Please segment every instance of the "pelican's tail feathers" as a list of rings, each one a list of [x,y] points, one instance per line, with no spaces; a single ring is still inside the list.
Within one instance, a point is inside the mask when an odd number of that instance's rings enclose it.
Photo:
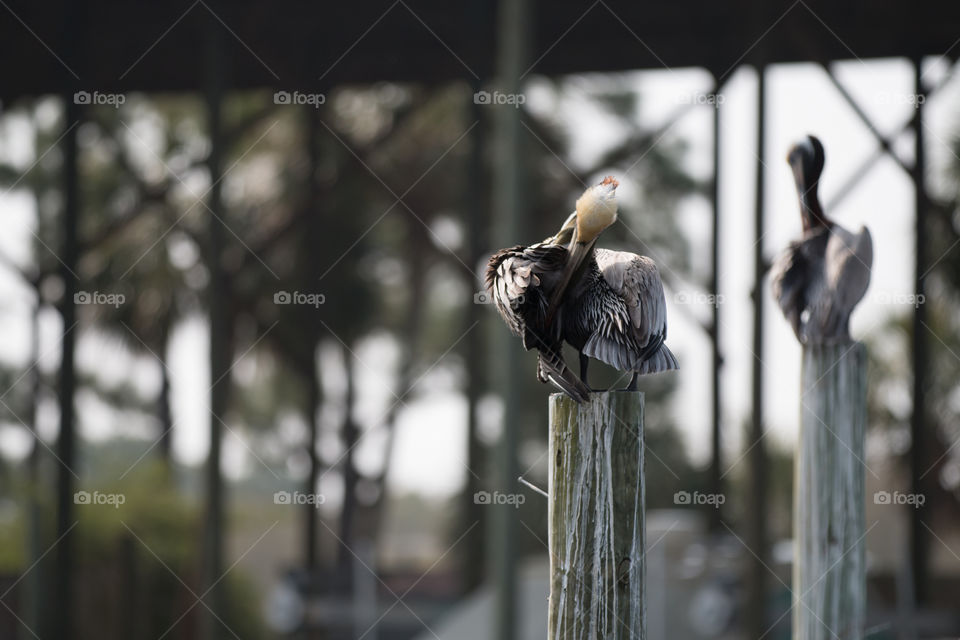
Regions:
[[[666,345],[662,344],[658,350],[648,359],[643,362],[637,371],[642,375],[662,372],[679,369],[679,364],[676,357]]]

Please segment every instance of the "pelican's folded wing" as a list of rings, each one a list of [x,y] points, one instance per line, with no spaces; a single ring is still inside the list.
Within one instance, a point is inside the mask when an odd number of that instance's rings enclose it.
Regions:
[[[677,368],[676,358],[664,345],[667,333],[666,303],[661,278],[653,260],[635,254],[597,249],[596,260],[606,287],[591,293],[596,297],[587,303],[595,308],[599,315],[595,330],[586,343],[583,352],[621,370],[651,373]]]

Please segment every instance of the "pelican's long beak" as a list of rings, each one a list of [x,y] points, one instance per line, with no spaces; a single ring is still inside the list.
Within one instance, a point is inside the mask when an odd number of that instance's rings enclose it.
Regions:
[[[587,260],[591,256],[597,238],[601,232],[617,220],[617,207],[615,191],[619,184],[613,177],[607,177],[602,182],[587,189],[577,201],[575,213],[569,217],[555,238],[559,240],[569,238],[568,258],[561,274],[560,283],[554,291],[548,305],[546,323],[550,324],[559,306],[571,283],[579,279]]]
[[[578,230],[574,228],[568,251],[568,260],[562,272],[560,283],[554,291],[548,305],[546,320],[546,325],[550,325],[562,299],[574,278],[580,274],[596,243],[596,239],[586,243],[580,242]]]
[[[576,210],[568,216],[558,233],[544,241],[548,244],[560,244],[565,245],[570,243],[576,226],[577,215]]]

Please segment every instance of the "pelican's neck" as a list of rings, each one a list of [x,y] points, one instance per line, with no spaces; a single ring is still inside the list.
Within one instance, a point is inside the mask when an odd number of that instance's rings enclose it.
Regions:
[[[575,290],[589,266],[591,262],[595,260],[595,249],[596,241],[595,239],[587,243],[579,242],[575,233],[574,237],[568,245],[568,252],[573,252],[575,248],[579,248],[582,253],[582,259],[577,268],[573,273],[568,285],[569,290]]]
[[[793,167],[796,187],[800,206],[803,230],[807,231],[819,227],[829,227],[832,223],[825,215],[821,206],[818,193],[820,172],[811,171],[798,161]]]
[[[815,181],[812,186],[805,191],[801,191],[799,195],[803,229],[806,231],[819,227],[830,227],[833,223],[826,216],[823,211],[817,192],[817,182]]]

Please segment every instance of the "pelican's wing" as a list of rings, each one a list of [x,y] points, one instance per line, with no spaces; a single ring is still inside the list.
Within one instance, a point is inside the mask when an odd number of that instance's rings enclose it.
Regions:
[[[832,336],[837,332],[846,333],[846,323],[855,306],[865,295],[870,281],[873,256],[872,239],[868,229],[864,226],[855,234],[839,227],[834,227],[826,249],[826,272],[827,284],[833,293],[832,306],[827,329]]]
[[[773,294],[786,318],[790,323],[799,341],[805,343],[819,338],[821,319],[826,311],[824,306],[829,304],[825,291],[827,285],[824,275],[824,258],[832,233],[827,227],[818,227],[807,232],[801,240],[792,242],[778,258],[772,267],[771,284]]]
[[[778,257],[772,267],[771,286],[773,296],[781,310],[793,329],[797,338],[801,340],[801,320],[803,311],[806,305],[805,296],[809,271],[809,263],[802,249],[802,241],[796,241],[791,243]]]
[[[545,291],[543,280],[562,269],[566,255],[566,248],[556,245],[540,244],[529,247],[519,246],[502,250],[493,255],[488,263],[486,275],[486,284],[489,295],[506,323],[513,333],[523,338],[525,349],[551,347],[558,341],[558,337],[544,335],[549,291]]]
[[[485,280],[488,292],[499,312],[512,332],[521,337],[525,348],[539,350],[538,377],[542,382],[550,382],[579,402],[587,401],[590,390],[580,379],[567,368],[562,356],[562,344],[558,322],[546,327],[546,316],[549,296],[566,259],[567,250],[561,245],[542,243],[528,247],[520,246],[502,250],[493,255],[488,263]]]
[[[677,360],[664,344],[667,331],[666,306],[662,283],[656,264],[649,258],[630,253],[597,249],[595,253],[602,280],[607,285],[588,292],[592,299],[584,301],[584,305],[595,315],[594,330],[583,349],[585,354],[603,361],[621,370],[648,373],[678,368]]]

